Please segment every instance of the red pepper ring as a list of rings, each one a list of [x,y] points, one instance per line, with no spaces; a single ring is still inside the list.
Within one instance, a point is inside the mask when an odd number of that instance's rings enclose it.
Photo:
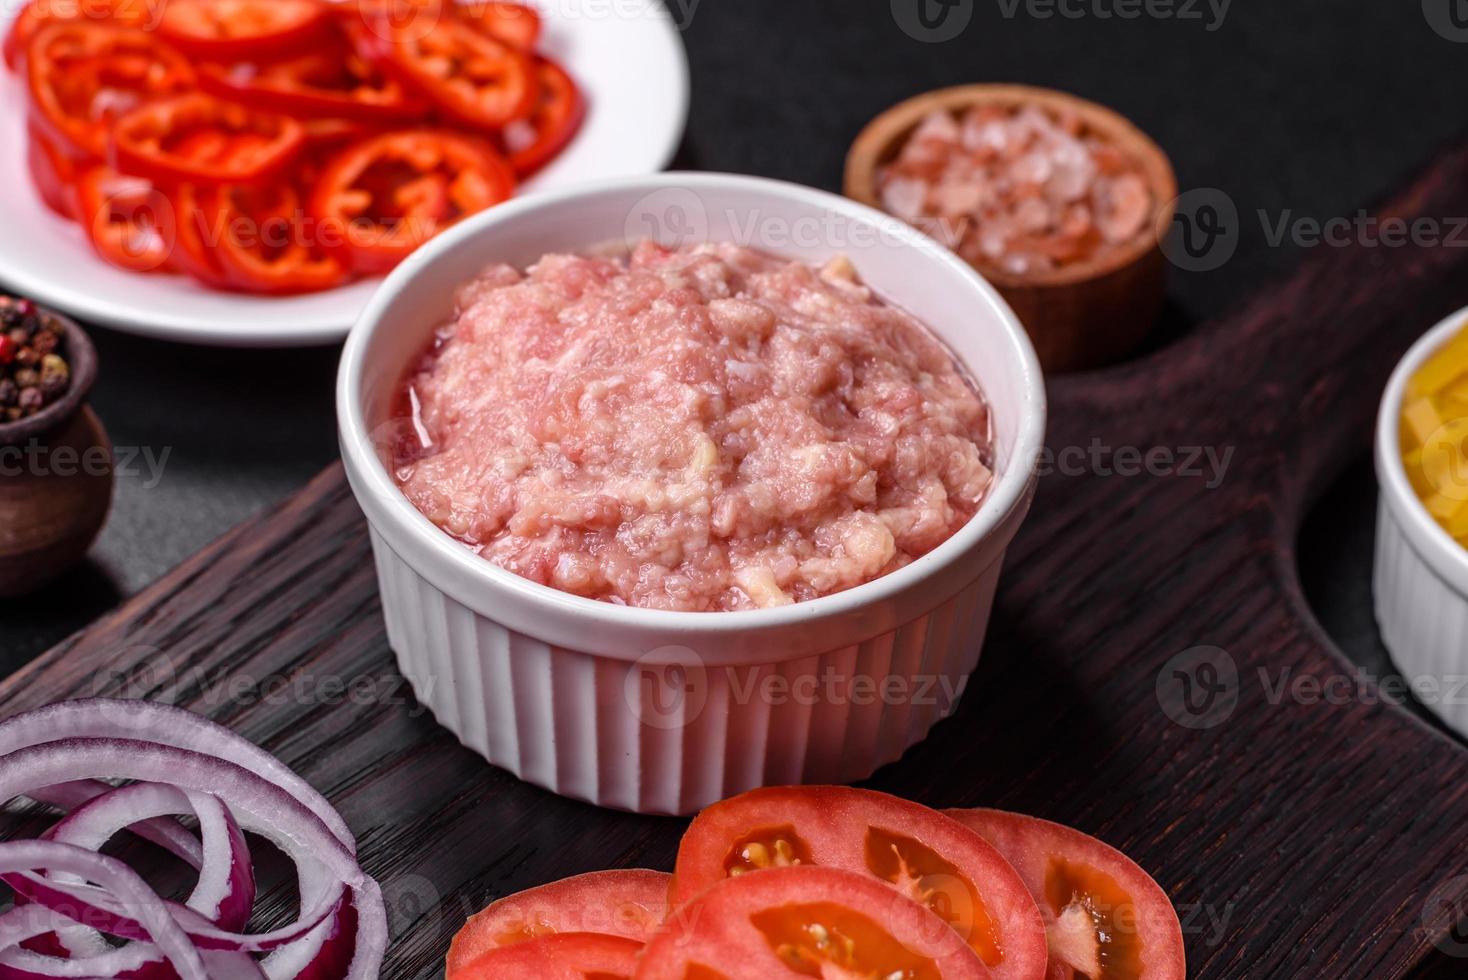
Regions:
[[[459,16],[472,25],[499,39],[528,51],[534,48],[542,31],[542,19],[538,11],[528,5],[504,0],[460,0],[455,9]]]
[[[575,82],[566,71],[549,58],[537,58],[540,94],[538,105],[528,119],[506,125],[502,138],[509,152],[510,163],[522,178],[535,173],[557,156],[573,139],[585,118],[586,104]]]
[[[82,223],[96,252],[106,261],[119,268],[134,272],[162,271],[172,259],[176,242],[176,216],[172,202],[146,179],[121,175],[106,166],[96,166],[83,175],[78,188]]]
[[[30,117],[65,155],[78,159],[99,160],[106,154],[108,130],[115,118],[149,100],[190,91],[195,87],[195,73],[183,56],[145,31],[99,23],[74,21],[53,23],[37,32],[30,42],[23,60],[30,104]]]
[[[371,58],[386,72],[413,86],[445,113],[466,126],[482,130],[495,130],[507,123],[526,117],[536,105],[537,79],[531,54],[488,34],[455,16],[435,18],[429,30],[416,22],[401,28],[388,29],[382,25],[348,24],[348,30],[359,51]]]
[[[172,266],[178,271],[213,289],[230,290],[236,288],[226,275],[218,258],[216,246],[223,232],[213,225],[200,204],[201,189],[191,184],[179,184],[171,189],[170,196],[177,219],[177,246]]]
[[[212,94],[257,108],[312,119],[343,119],[367,121],[401,122],[421,117],[427,110],[426,103],[406,90],[398,80],[386,77],[358,53],[343,45],[330,50],[303,55],[287,60],[262,63],[204,64],[199,69],[201,87]]]
[[[60,151],[48,136],[33,123],[27,126],[27,160],[30,176],[42,200],[53,212],[71,221],[80,221],[80,205],[77,188],[79,164]]]
[[[421,37],[431,31],[441,18],[453,16],[457,0],[329,0],[330,4],[340,15],[339,21],[350,33],[361,27],[380,40],[390,40],[395,37]]]
[[[335,288],[347,280],[349,271],[336,257],[325,252],[317,238],[315,224],[306,217],[299,193],[288,184],[261,187],[215,187],[198,189],[197,200],[213,258],[230,287],[257,294],[299,294]]]
[[[305,145],[306,131],[302,123],[285,115],[258,111],[198,93],[151,102],[119,118],[112,132],[112,148],[116,169],[162,183],[191,182],[203,185],[262,183],[278,175],[295,159]]]
[[[216,59],[235,59],[259,56],[277,57],[284,52],[304,49],[324,34],[330,24],[328,7],[317,0],[168,0],[158,27],[160,33],[177,46],[201,57]]]
[[[13,21],[5,37],[3,51],[6,65],[13,70],[18,68],[25,50],[31,40],[43,28],[57,22],[89,21],[146,29],[156,25],[158,10],[166,0],[30,0]]]
[[[510,198],[516,181],[508,162],[485,141],[441,131],[415,130],[394,132],[355,143],[327,160],[312,196],[310,212],[318,222],[322,242],[356,272],[368,275],[386,273],[433,236],[467,217]]]

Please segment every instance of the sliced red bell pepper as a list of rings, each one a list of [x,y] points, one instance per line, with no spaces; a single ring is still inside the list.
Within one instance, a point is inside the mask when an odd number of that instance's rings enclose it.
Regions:
[[[178,184],[171,189],[170,196],[176,217],[176,251],[172,265],[179,271],[190,276],[202,284],[215,289],[230,290],[235,287],[225,273],[217,253],[219,241],[228,230],[219,227],[201,207],[201,189],[192,184]]]
[[[306,130],[300,122],[285,115],[255,110],[198,93],[151,102],[118,119],[112,131],[112,148],[117,170],[162,183],[191,182],[206,185],[264,182],[274,178],[293,162],[305,144]]]
[[[463,19],[494,37],[527,51],[534,49],[542,31],[542,18],[534,8],[521,3],[506,2],[506,0],[466,0],[457,5],[456,10]]]
[[[466,217],[508,199],[516,183],[512,168],[494,148],[481,140],[441,131],[413,130],[385,134],[349,146],[326,162],[312,198],[310,211],[321,227],[321,235],[355,272],[376,275],[390,270],[426,241]]]
[[[346,144],[364,139],[382,132],[382,127],[373,125],[360,120],[319,118],[303,120],[306,136],[305,154],[313,157],[325,152],[338,150]]]
[[[3,51],[6,64],[13,70],[18,69],[23,54],[31,39],[43,28],[53,23],[83,21],[110,23],[116,26],[147,28],[156,24],[158,13],[165,0],[30,0],[13,21],[4,41]]]
[[[358,49],[376,61],[387,72],[414,87],[446,114],[464,125],[483,130],[495,130],[530,113],[536,104],[537,81],[531,54],[479,30],[456,16],[434,18],[431,26],[415,22],[396,27],[350,24],[349,28]]]
[[[346,266],[321,246],[315,222],[308,219],[297,191],[287,183],[264,187],[222,187],[200,188],[197,197],[200,216],[217,235],[209,254],[232,289],[259,294],[297,294],[322,291],[341,285],[350,275]]]
[[[284,53],[302,50],[321,38],[329,27],[330,10],[318,0],[168,0],[158,25],[160,33],[181,49],[205,58],[218,59],[238,59],[254,57],[279,57]]]
[[[150,272],[165,270],[174,253],[177,227],[172,202],[146,179],[121,175],[106,166],[95,166],[81,176],[78,190],[81,221],[96,252],[106,261],[127,271]]]
[[[77,162],[60,151],[48,136],[33,123],[28,126],[27,164],[31,178],[43,202],[55,213],[69,220],[80,221],[80,206],[77,187],[80,171]]]
[[[203,65],[200,69],[200,83],[207,92],[251,106],[298,117],[393,122],[420,118],[427,112],[427,104],[395,78],[390,78],[346,44],[332,45],[326,50],[279,61]]]
[[[509,160],[519,176],[526,177],[544,167],[564,149],[576,134],[585,118],[586,104],[575,82],[566,71],[553,61],[544,57],[536,59],[539,81],[539,100],[535,109],[527,119],[512,123],[505,127],[503,139],[509,152]]]
[[[107,150],[109,128],[119,116],[146,102],[190,90],[195,86],[195,72],[182,55],[147,32],[107,24],[78,21],[52,24],[40,30],[30,42],[24,59],[32,121],[67,155],[79,159],[102,160]]]

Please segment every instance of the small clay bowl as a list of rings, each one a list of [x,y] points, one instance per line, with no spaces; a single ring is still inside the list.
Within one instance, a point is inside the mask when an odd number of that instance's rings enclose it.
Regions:
[[[102,528],[110,507],[113,484],[112,448],[102,424],[85,402],[97,377],[97,353],[88,336],[75,322],[44,309],[64,326],[64,354],[71,372],[70,387],[62,397],[31,417],[0,424],[0,598],[11,598],[37,592],[83,558]]]
[[[880,168],[894,158],[918,124],[935,109],[958,113],[982,104],[1011,108],[1036,106],[1049,111],[1074,113],[1086,131],[1114,145],[1138,164],[1152,192],[1155,210],[1146,233],[1119,247],[1106,249],[1093,258],[1035,274],[1017,275],[979,263],[974,267],[1000,290],[1029,332],[1047,371],[1072,371],[1102,366],[1120,359],[1133,350],[1154,325],[1165,299],[1167,263],[1157,233],[1170,227],[1178,188],[1172,164],[1158,145],[1124,117],[1098,104],[1058,91],[1020,85],[978,84],[930,92],[904,102],[878,116],[860,133],[847,158],[844,189],[847,196],[874,207],[882,207],[876,185]]]

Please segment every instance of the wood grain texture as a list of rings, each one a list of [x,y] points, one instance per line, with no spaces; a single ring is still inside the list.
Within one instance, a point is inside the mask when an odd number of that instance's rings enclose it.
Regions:
[[[984,660],[957,715],[872,785],[937,806],[990,805],[1036,813],[1072,824],[1124,848],[1156,875],[1183,913],[1192,975],[1204,978],[1386,978],[1460,975],[1464,962],[1433,955],[1453,923],[1433,910],[1468,900],[1468,753],[1373,694],[1314,624],[1297,583],[1293,546],[1302,513],[1345,464],[1367,451],[1377,399],[1394,361],[1425,328],[1467,300],[1468,248],[1329,249],[1234,314],[1138,364],[1055,383],[1050,446],[1234,450],[1225,478],[1109,475],[1092,465],[1046,475],[1032,517],[1013,548]],[[684,822],[611,813],[552,797],[482,763],[416,707],[385,645],[365,527],[336,467],[281,508],[234,531],[104,620],[50,652],[0,688],[0,713],[96,693],[162,698],[209,714],[274,752],[333,798],[360,836],[365,866],[385,884],[396,939],[383,975],[397,980],[439,977],[449,938],[466,916],[496,896],[569,874],[614,866],[670,867]],[[1237,707],[1213,728],[1177,725],[1164,710],[1174,656],[1204,644],[1224,648],[1238,669]],[[1383,214],[1468,215],[1468,150],[1447,154]],[[1282,682],[1351,678],[1351,696],[1332,704],[1272,693]]]

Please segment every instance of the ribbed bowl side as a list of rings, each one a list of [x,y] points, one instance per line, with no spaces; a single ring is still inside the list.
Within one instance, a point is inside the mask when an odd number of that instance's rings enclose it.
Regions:
[[[1410,683],[1419,684],[1419,696],[1425,705],[1461,735],[1468,737],[1468,645],[1468,598],[1456,590],[1427,563],[1406,536],[1390,502],[1383,497],[1379,509],[1374,580],[1375,609],[1384,642],[1399,670]]]
[[[503,627],[443,594],[398,557],[374,530],[372,536],[390,645],[419,699],[464,745],[517,776],[559,794],[616,809],[656,814],[687,814],[745,790],[765,785],[857,782],[897,759],[953,711],[979,658],[1001,564],[928,615],[863,643],[796,660],[781,660],[775,649],[768,664],[737,666],[707,665],[694,648],[664,648],[635,663],[556,647]]]

